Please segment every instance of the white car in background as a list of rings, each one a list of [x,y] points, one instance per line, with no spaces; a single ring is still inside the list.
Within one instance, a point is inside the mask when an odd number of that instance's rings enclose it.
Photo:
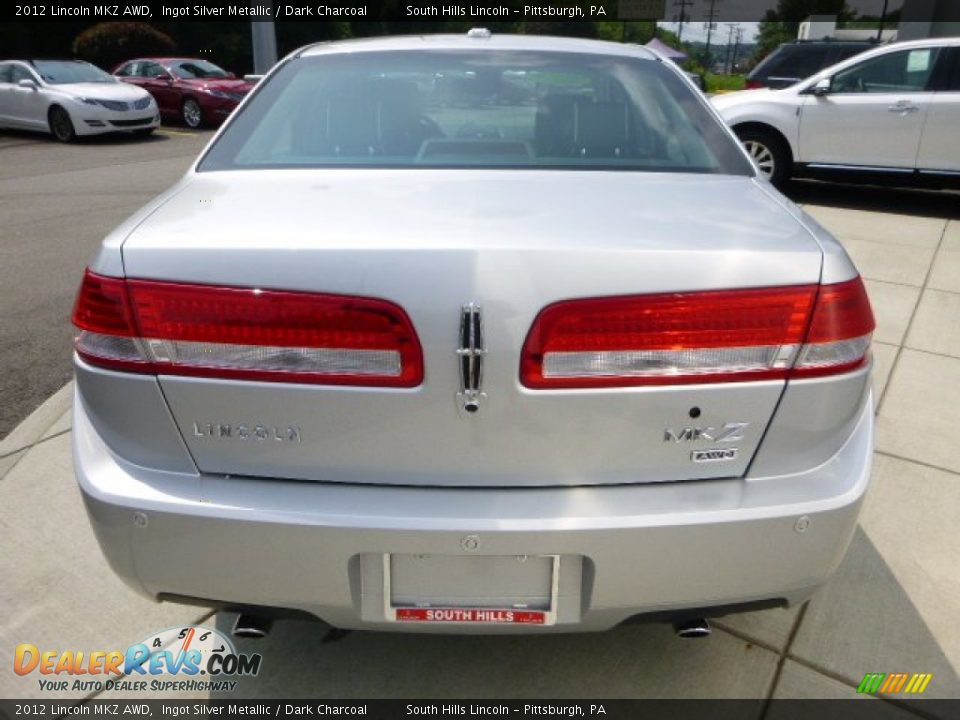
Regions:
[[[59,141],[69,142],[80,136],[132,130],[137,135],[149,135],[160,123],[159,112],[151,95],[143,89],[123,83],[90,63],[76,60],[9,60],[0,62],[0,127],[52,133]]]
[[[939,38],[888,45],[869,51],[832,66],[788,88],[741,91],[711,98],[715,107],[740,138],[762,173],[776,185],[795,175],[892,181],[898,184],[920,183],[941,186],[960,181],[960,38]]]

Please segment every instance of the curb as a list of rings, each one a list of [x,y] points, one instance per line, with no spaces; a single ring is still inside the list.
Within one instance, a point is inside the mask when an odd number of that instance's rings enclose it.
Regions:
[[[0,459],[31,447],[44,438],[52,427],[72,406],[74,382],[72,380],[45,401],[5,437],[0,442]]]

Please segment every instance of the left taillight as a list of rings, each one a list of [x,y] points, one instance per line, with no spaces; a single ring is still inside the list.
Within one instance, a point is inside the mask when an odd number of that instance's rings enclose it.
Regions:
[[[111,369],[136,372],[298,383],[406,387],[418,386],[423,380],[422,348],[408,315],[398,305],[381,299],[340,295],[189,284],[105,277],[86,270],[74,309],[73,322],[80,331],[75,344],[78,355],[90,364]]]

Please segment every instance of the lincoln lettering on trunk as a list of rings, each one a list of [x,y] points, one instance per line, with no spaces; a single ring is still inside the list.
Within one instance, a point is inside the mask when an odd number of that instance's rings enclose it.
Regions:
[[[231,439],[286,442],[301,443],[301,430],[299,426],[284,426],[253,424],[201,423],[193,422],[193,437],[216,439]]]

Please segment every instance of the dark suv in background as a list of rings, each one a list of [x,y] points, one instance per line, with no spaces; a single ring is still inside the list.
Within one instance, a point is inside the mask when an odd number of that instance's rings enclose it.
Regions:
[[[746,81],[746,89],[767,87],[776,89],[789,86],[806,78],[825,68],[876,46],[876,41],[799,40],[782,44],[757,65],[748,75]]]

